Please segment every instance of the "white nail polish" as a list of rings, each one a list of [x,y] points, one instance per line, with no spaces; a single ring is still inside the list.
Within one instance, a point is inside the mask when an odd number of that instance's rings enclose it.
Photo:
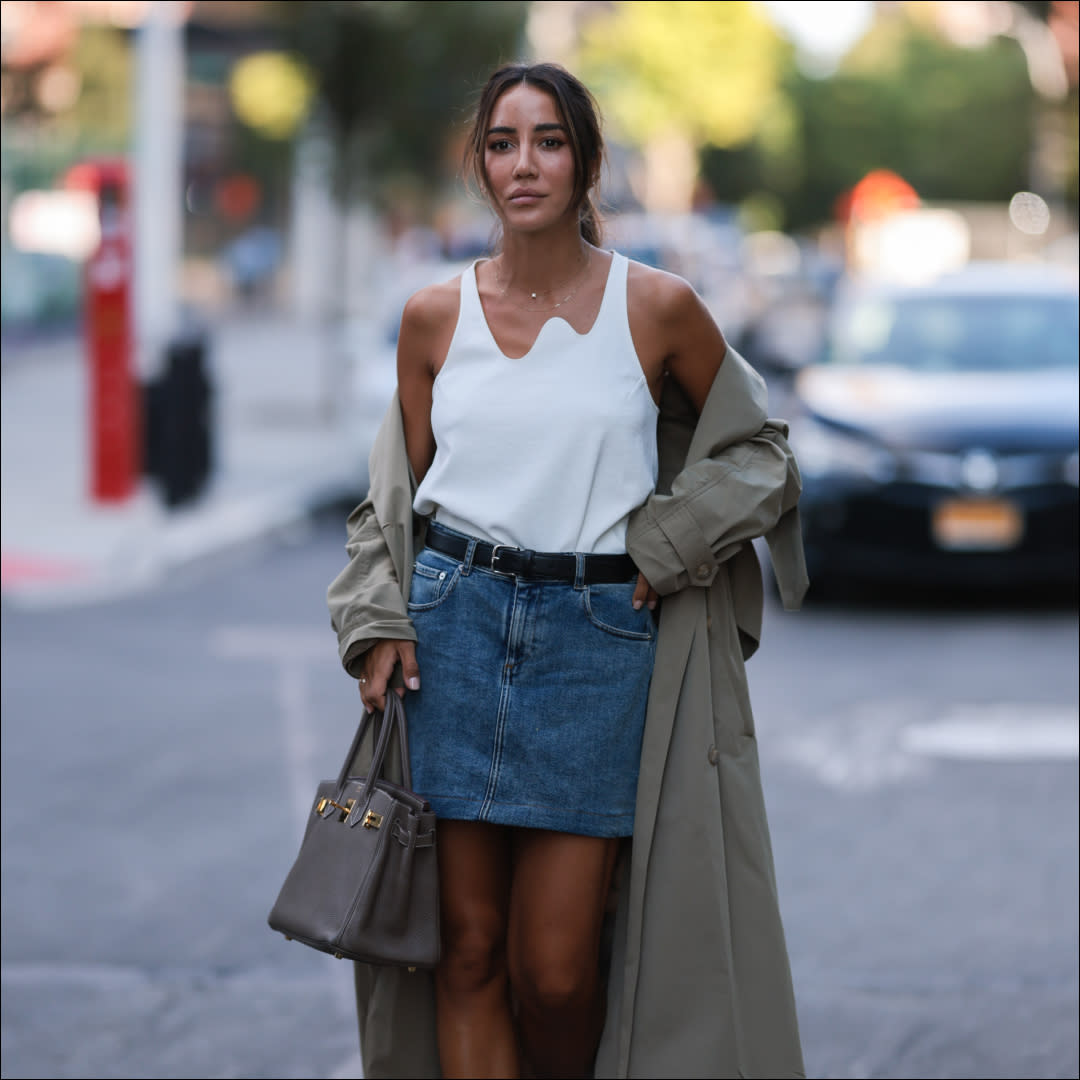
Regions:
[[[410,677],[407,681],[408,688],[414,691],[420,689],[420,683],[419,678],[415,677]]]

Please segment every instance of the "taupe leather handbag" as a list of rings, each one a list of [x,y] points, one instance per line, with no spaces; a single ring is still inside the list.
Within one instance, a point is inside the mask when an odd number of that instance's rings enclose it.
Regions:
[[[289,938],[335,956],[375,964],[422,968],[434,967],[440,956],[439,910],[435,816],[427,801],[412,791],[405,712],[398,694],[388,689],[385,712],[365,713],[336,781],[323,781],[318,787],[299,852],[268,917],[269,926]],[[375,724],[374,751],[367,776],[349,776],[367,729]],[[396,784],[385,778],[384,767],[393,732],[397,732],[403,784]]]

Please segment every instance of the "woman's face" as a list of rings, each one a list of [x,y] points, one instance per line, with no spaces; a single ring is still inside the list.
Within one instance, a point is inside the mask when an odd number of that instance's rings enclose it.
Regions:
[[[570,214],[576,222],[576,206],[572,205],[575,186],[575,164],[567,130],[553,98],[548,93],[527,84],[519,84],[503,94],[496,102],[485,138],[484,161],[490,198],[506,228],[533,232],[557,224]]]

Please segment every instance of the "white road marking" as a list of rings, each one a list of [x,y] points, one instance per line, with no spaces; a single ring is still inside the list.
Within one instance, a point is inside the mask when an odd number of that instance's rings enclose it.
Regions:
[[[211,638],[211,649],[218,656],[237,659],[260,660],[273,665],[277,673],[276,691],[286,762],[287,781],[292,812],[298,822],[306,820],[318,782],[326,777],[316,775],[307,685],[308,667],[336,660],[335,642],[330,632],[290,626],[248,625],[219,627]],[[338,987],[332,999],[341,1009],[343,1024],[355,1024],[355,1004],[352,964],[344,961],[328,964],[329,978]],[[353,1080],[364,1076],[361,1057],[358,1051],[334,1069],[330,1080]]]
[[[841,790],[869,790],[903,782],[930,769],[928,762],[903,752],[899,746],[900,733],[911,718],[926,714],[918,705],[909,701],[885,701],[857,702],[848,712],[819,719],[807,716],[796,734],[784,734],[775,740],[775,750],[781,756],[815,777],[826,786]]]
[[[1080,714],[1075,706],[1001,703],[993,705],[956,705],[935,723],[909,726],[902,733],[901,746],[909,753],[943,758],[994,761],[1075,760],[1080,756]]]
[[[211,650],[217,655],[228,658],[261,660],[273,666],[277,674],[276,697],[285,752],[287,780],[291,807],[297,822],[305,819],[318,783],[323,777],[316,776],[307,689],[307,669],[312,662],[322,662],[335,655],[333,638],[329,631],[316,633],[305,628],[251,625],[218,628],[211,640]]]
[[[856,702],[846,712],[824,718],[806,717],[798,732],[777,734],[770,747],[777,755],[816,777],[823,785],[840,790],[867,790],[904,782],[931,769],[935,760],[964,760],[1000,763],[1077,760],[1080,714],[1076,704],[1002,703],[937,705],[911,700]]]

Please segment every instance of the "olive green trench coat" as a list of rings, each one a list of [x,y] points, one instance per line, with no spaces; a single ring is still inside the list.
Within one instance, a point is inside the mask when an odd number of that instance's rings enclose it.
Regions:
[[[617,910],[609,939],[608,1012],[595,1067],[595,1077],[801,1077],[804,1072],[790,969],[779,907],[744,661],[756,650],[761,631],[764,584],[752,539],[765,536],[784,607],[797,609],[807,588],[797,507],[801,483],[784,422],[767,419],[765,383],[730,347],[699,418],[673,382],[663,390],[659,425],[660,477],[657,492],[631,516],[626,548],[662,598],[655,664],[644,733],[634,832],[619,885]],[[405,609],[413,560],[427,524],[411,512],[415,484],[406,455],[399,401],[394,396],[370,457],[370,493],[347,520],[347,564],[328,589],[328,603],[343,665],[352,675],[363,652],[381,637],[416,639]],[[431,974],[355,964],[355,976],[362,1057],[366,1077],[439,1077]]]

